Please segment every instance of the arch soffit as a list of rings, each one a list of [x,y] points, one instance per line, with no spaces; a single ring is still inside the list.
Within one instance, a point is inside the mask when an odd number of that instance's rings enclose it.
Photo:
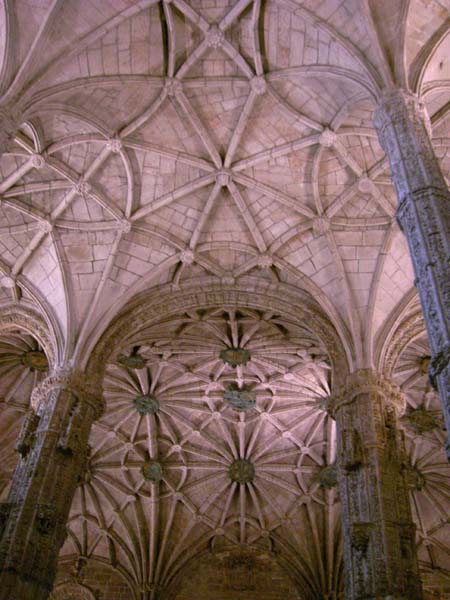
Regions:
[[[65,582],[65,583],[58,585],[54,590],[50,597],[50,600],[96,600],[95,596],[91,590],[85,586],[78,583],[72,582]]]
[[[141,294],[115,319],[96,344],[87,362],[87,373],[94,378],[101,377],[107,362],[114,349],[131,337],[141,329],[160,320],[185,310],[218,306],[250,308],[264,310],[273,310],[294,321],[301,322],[311,330],[325,346],[333,364],[335,373],[339,379],[345,377],[351,363],[351,346],[346,338],[342,338],[332,323],[320,310],[312,298],[303,292],[285,287],[280,291],[266,282],[254,286],[250,289],[237,286],[227,287],[212,284],[201,288],[180,290],[174,293],[169,286],[153,290],[151,298]]]
[[[49,364],[55,366],[59,363],[60,353],[56,337],[53,330],[49,325],[47,320],[34,310],[26,306],[14,304],[0,307],[0,334],[18,328],[23,330],[35,338],[39,342],[48,358]]]
[[[384,373],[389,379],[392,375],[398,360],[405,349],[411,342],[426,332],[425,323],[422,311],[416,293],[408,301],[401,304],[378,335],[378,346],[376,354],[376,367],[379,371]]]

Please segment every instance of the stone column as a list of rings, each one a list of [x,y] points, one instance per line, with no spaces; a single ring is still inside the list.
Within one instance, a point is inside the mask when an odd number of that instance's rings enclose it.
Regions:
[[[0,600],[45,600],[50,593],[56,573],[58,554],[66,536],[66,523],[75,491],[86,463],[88,448],[88,439],[92,423],[102,412],[103,402],[97,391],[86,385],[83,374],[60,369],[50,375],[32,393],[32,407],[24,422],[16,447],[20,455],[7,502],[0,506]]]
[[[442,402],[447,431],[450,437],[450,193],[432,146],[430,136],[430,125],[424,108],[416,96],[396,89],[384,97],[377,109],[374,122],[382,146],[388,157],[398,198],[397,220],[408,241],[416,278],[416,284],[420,297],[432,353],[429,373],[432,381],[437,385]],[[448,436],[446,446],[447,455],[450,461],[450,441]]]
[[[345,384],[330,400],[329,409],[337,423],[337,456],[339,489],[342,507],[346,600],[421,600],[422,594],[415,545],[415,527],[412,520],[408,487],[408,464],[404,448],[403,437],[397,426],[397,418],[404,408],[399,390],[373,371],[364,369],[349,375]]]

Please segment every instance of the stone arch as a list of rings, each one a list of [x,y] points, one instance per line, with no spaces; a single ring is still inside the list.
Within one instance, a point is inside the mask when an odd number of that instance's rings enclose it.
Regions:
[[[87,372],[91,379],[96,380],[102,378],[107,361],[118,344],[124,342],[143,327],[156,322],[177,312],[194,308],[206,308],[215,306],[234,307],[238,306],[266,310],[275,310],[297,322],[301,322],[317,336],[325,346],[332,362],[336,383],[343,381],[351,363],[351,354],[350,345],[340,336],[332,323],[320,310],[313,298],[299,290],[283,288],[282,293],[266,282],[255,281],[251,288],[233,287],[211,284],[200,289],[179,290],[175,292],[166,286],[159,290],[155,290],[151,297],[141,294],[123,311],[103,334],[89,357]]]
[[[50,600],[96,600],[95,596],[91,590],[85,586],[78,583],[72,582],[65,582],[55,588],[50,597]]]
[[[0,332],[2,333],[14,329],[20,329],[32,336],[38,341],[47,357],[50,366],[55,367],[58,363],[60,354],[56,337],[46,321],[42,316],[35,311],[27,307],[14,305],[0,308]]]

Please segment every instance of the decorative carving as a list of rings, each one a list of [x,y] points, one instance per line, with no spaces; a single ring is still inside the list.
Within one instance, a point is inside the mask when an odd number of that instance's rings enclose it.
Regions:
[[[50,332],[46,321],[37,313],[25,307],[16,304],[0,310],[0,331],[8,330],[18,328],[25,330],[37,340],[48,358],[49,364],[55,364],[57,353],[57,342],[54,333]]]
[[[174,78],[166,77],[165,80],[164,85],[164,89],[169,96],[175,96],[180,92],[181,92],[183,88],[182,83],[180,80]]]
[[[36,508],[36,513],[35,522],[36,528],[39,533],[43,535],[50,535],[58,523],[59,519],[55,506],[48,504],[38,504]]]
[[[391,91],[383,98],[376,112],[374,121],[381,144],[388,157],[399,203],[397,214],[397,220],[407,239],[409,247],[433,357],[430,367],[430,377],[434,385],[449,364],[450,308],[449,250],[450,244],[450,193],[430,140],[430,123],[423,104],[417,96],[401,90]],[[447,386],[439,385],[447,429],[450,437],[450,405]],[[450,451],[449,437],[446,445]]]
[[[24,354],[21,359],[23,364],[33,371],[45,372],[48,371],[49,365],[45,353],[41,351],[29,351]]]
[[[319,481],[320,486],[326,489],[331,489],[337,486],[338,480],[337,466],[333,464],[331,465],[327,465],[321,469],[317,477],[318,483]]]
[[[450,344],[446,344],[440,351],[434,354],[429,365],[429,369],[428,370],[431,381],[436,388],[436,382],[437,376],[441,374],[444,369],[449,366],[450,362]]]
[[[142,468],[142,472],[144,479],[156,483],[162,481],[164,476],[164,472],[162,464],[156,461],[152,461],[145,464]]]
[[[312,223],[313,231],[316,235],[322,235],[331,230],[331,224],[328,218],[322,216],[320,217],[314,218]]]
[[[139,353],[139,346],[134,346],[131,352],[128,356],[122,354],[118,356],[117,362],[121,365],[131,369],[140,369],[145,368],[147,362]]]
[[[98,386],[93,382],[87,380],[85,374],[80,372],[64,368],[55,369],[55,370],[34,389],[31,398],[31,404],[35,411],[37,411],[41,403],[44,403],[52,391],[66,390],[74,394],[76,398],[91,406],[94,411],[95,418],[97,418],[104,412],[104,404],[103,397],[98,394]]]
[[[345,385],[339,387],[330,399],[328,406],[332,414],[335,414],[341,407],[351,403],[362,394],[376,392],[380,394],[395,408],[397,416],[403,414],[405,407],[405,401],[398,387],[393,384],[380,374],[370,369],[361,369],[347,376]]]
[[[320,136],[319,142],[321,146],[328,148],[332,147],[336,142],[337,140],[337,134],[333,131],[328,128],[325,128],[322,132]]]
[[[426,410],[425,406],[421,405],[420,407],[409,412],[405,417],[405,419],[408,423],[414,430],[416,433],[421,434],[431,431],[439,426],[437,421],[434,415],[430,411]]]
[[[351,530],[351,544],[354,549],[361,554],[364,555],[367,553],[368,546],[370,541],[370,535],[373,528],[373,524],[369,522],[353,522]]]
[[[42,168],[45,164],[45,157],[39,154],[33,154],[31,158],[31,163],[34,168],[38,169]]]
[[[267,84],[265,78],[262,76],[256,76],[251,79],[250,83],[252,91],[253,91],[257,94],[260,95],[264,94],[267,90]]]
[[[242,348],[238,348],[230,347],[220,352],[220,358],[226,363],[234,367],[244,365],[250,360],[251,356],[249,350]]]
[[[189,249],[185,249],[187,250],[183,250],[180,254],[180,261],[185,265],[192,265],[195,259],[195,256],[193,251]]]
[[[424,477],[422,473],[414,466],[410,464],[406,464],[404,469],[409,487],[414,489],[420,492],[424,487],[426,482]]]
[[[341,458],[341,463],[344,469],[349,472],[358,470],[363,466],[364,458],[363,446],[360,434],[357,430],[353,429],[354,430],[344,430],[342,433]]]
[[[214,48],[218,48],[223,44],[224,38],[225,40],[223,31],[221,31],[217,25],[211,25],[205,35],[205,39],[208,46]]]
[[[239,412],[246,412],[256,407],[256,393],[250,390],[246,389],[241,389],[234,385],[230,385],[228,389],[226,389],[223,395],[224,401],[235,410]]]
[[[230,479],[234,482],[242,484],[248,483],[254,480],[255,472],[255,468],[253,464],[249,460],[245,459],[236,459],[229,467],[228,471]]]
[[[34,439],[34,435],[39,423],[40,417],[33,411],[35,410],[30,409],[25,418],[19,435],[16,444],[16,449],[20,455],[24,458],[28,455],[32,447]]]
[[[117,137],[115,137],[109,139],[107,145],[108,143],[108,147],[111,151],[112,152],[116,154],[122,151],[123,148],[123,144],[121,139]]]
[[[421,590],[416,553],[412,539],[409,553],[405,559],[400,543],[401,527],[392,523],[390,514],[397,515],[404,524],[412,523],[411,509],[408,501],[408,484],[414,474],[414,487],[422,485],[419,473],[405,472],[406,464],[403,438],[397,426],[397,416],[403,411],[403,400],[398,388],[377,373],[364,368],[347,377],[347,385],[340,388],[330,401],[337,424],[338,437],[339,487],[343,510],[342,524],[347,561],[346,594],[349,598],[402,596],[407,597],[421,598]],[[384,552],[387,547],[392,548],[388,555]],[[382,565],[378,560],[380,555],[384,556]],[[396,580],[392,576],[393,571],[397,573]],[[373,544],[373,552],[367,552]]]
[[[137,396],[133,401],[134,405],[138,413],[142,415],[151,414],[156,414],[159,410],[159,403],[155,396],[149,394]]]
[[[222,187],[225,187],[229,185],[232,179],[232,175],[230,170],[224,169],[217,171],[216,176],[216,183]]]

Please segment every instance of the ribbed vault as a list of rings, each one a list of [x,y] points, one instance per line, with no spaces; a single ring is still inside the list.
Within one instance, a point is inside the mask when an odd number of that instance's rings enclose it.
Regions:
[[[424,372],[429,352],[415,298],[414,279],[406,242],[395,221],[396,199],[386,158],[373,128],[373,109],[386,87],[402,85],[421,95],[430,115],[434,146],[447,181],[450,175],[449,5],[445,0],[228,0],[213,3],[202,0],[114,0],[107,3],[21,1],[0,3],[0,135],[9,130],[11,120],[20,124],[17,135],[0,158],[0,309],[1,483],[4,496],[15,461],[12,449],[32,386],[45,374],[27,364],[27,353],[45,350],[50,365],[69,363],[86,370],[99,385],[105,371],[106,413],[93,429],[89,469],[76,494],[63,555],[67,562],[84,557],[120,571],[136,594],[171,594],[176,582],[185,581],[195,562],[216,553],[225,563],[236,549],[251,546],[261,562],[275,560],[306,598],[323,598],[341,588],[341,551],[338,497],[334,484],[334,424],[323,408],[330,385],[358,367],[376,368],[395,380],[408,398],[403,423],[411,465],[411,488],[421,564],[428,588],[443,591],[449,582],[448,469],[443,453],[439,404]],[[20,327],[11,315],[22,311],[43,316]],[[119,357],[142,357],[133,366]],[[222,356],[242,360],[234,366]],[[240,412],[229,403],[250,408]]]

